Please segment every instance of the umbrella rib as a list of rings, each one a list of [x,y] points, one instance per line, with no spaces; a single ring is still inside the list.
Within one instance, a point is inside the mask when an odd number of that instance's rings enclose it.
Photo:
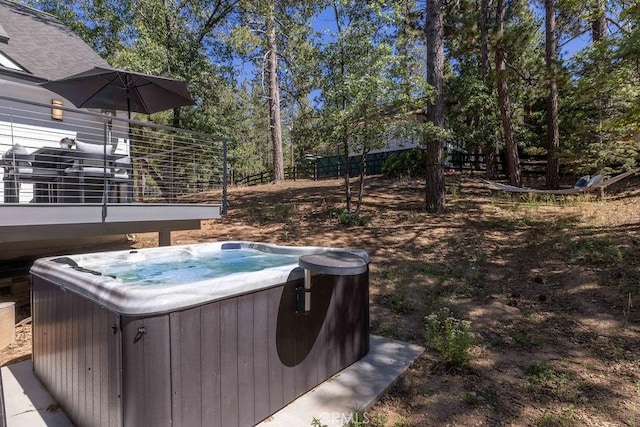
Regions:
[[[99,95],[101,91],[105,89],[107,87],[113,83],[108,79],[104,79],[106,80],[105,84],[100,87],[98,91],[94,90],[92,94],[76,107],[80,108],[83,107],[86,103],[90,101]]]
[[[138,76],[134,76],[127,74],[125,77],[129,91],[129,98],[131,97],[130,94],[132,92],[136,94],[135,98],[145,112],[150,111],[143,97],[139,92],[139,88],[149,85],[153,84],[148,80]],[[142,81],[144,83],[139,84],[138,81]]]
[[[145,111],[149,111],[149,110],[146,103],[144,99],[141,95],[138,89],[144,85],[137,85],[139,86],[135,86],[132,88],[135,92],[137,96],[137,98],[140,103],[142,107]]]
[[[123,89],[130,89],[134,87],[131,83],[130,85],[130,79],[128,75],[124,75],[119,73],[111,80],[113,82],[117,80],[118,80],[123,84],[120,87]]]

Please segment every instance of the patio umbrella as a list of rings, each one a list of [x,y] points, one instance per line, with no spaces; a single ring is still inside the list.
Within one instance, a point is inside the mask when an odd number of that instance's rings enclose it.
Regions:
[[[148,114],[176,107],[196,104],[188,90],[185,82],[177,80],[114,68],[95,67],[95,68],[61,79],[42,83],[41,86],[66,98],[78,108],[96,108],[110,110],[126,111],[130,120],[132,111]],[[129,125],[128,134],[129,140],[132,140],[131,129]],[[103,165],[105,171],[107,160],[105,155]],[[103,150],[106,155],[106,143]],[[105,174],[105,188],[107,179]],[[106,197],[104,200],[106,210]]]
[[[185,82],[177,80],[119,69],[96,67],[92,69],[61,79],[47,82],[40,85],[70,100],[77,108],[95,108],[127,111],[129,119],[132,111],[148,114],[176,107],[195,104],[186,86]]]

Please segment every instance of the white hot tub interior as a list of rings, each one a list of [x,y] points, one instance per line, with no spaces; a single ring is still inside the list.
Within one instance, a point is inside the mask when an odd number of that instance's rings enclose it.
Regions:
[[[146,249],[43,258],[37,261],[31,270],[32,274],[45,276],[62,287],[85,297],[116,312],[127,314],[149,314],[165,312],[254,291],[304,277],[304,270],[298,266],[300,257],[328,252],[360,257],[368,264],[368,256],[365,251],[356,250],[352,251],[325,247],[287,247],[255,242],[231,241]]]

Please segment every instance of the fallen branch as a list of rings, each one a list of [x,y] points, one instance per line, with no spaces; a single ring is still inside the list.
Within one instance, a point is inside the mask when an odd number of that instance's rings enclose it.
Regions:
[[[28,324],[30,324],[32,321],[32,317],[30,316],[18,322],[15,326],[18,327]]]

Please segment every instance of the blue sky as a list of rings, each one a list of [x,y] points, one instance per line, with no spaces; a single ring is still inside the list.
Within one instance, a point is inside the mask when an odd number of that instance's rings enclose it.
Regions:
[[[334,12],[332,8],[327,7],[311,22],[312,28],[323,35],[323,39],[327,41],[331,40],[337,31],[335,20]],[[564,44],[560,44],[559,51],[560,57],[565,60],[570,59],[574,54],[582,49],[591,42],[590,34],[587,32],[569,41]],[[252,78],[254,72],[254,68],[252,64],[247,62],[244,63],[237,58],[234,62],[234,66],[239,74],[238,80],[242,81],[248,78]],[[539,17],[544,18],[544,10],[539,8],[534,8],[534,11]],[[544,32],[544,22],[540,31]]]
[[[574,54],[588,45],[591,41],[590,34],[584,33],[565,44],[560,47],[560,51],[562,59],[567,59],[571,58]]]

